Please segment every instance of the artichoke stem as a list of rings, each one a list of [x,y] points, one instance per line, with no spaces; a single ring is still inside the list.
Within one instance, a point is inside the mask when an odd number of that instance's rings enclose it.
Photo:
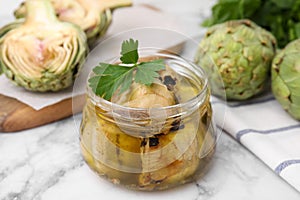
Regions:
[[[26,8],[28,12],[27,12],[25,24],[38,23],[51,23],[56,22],[58,21],[56,15],[55,11],[50,1],[48,0],[27,0],[26,3]]]
[[[124,7],[133,5],[132,4],[132,0],[100,0],[99,2],[100,6],[103,10],[108,9],[114,9],[120,7]]]

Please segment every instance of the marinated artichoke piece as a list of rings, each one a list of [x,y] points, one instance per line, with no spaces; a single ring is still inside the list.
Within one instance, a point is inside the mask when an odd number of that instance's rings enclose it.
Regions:
[[[282,50],[278,53],[273,60],[271,72],[272,80],[272,90],[275,97],[285,110],[295,119],[300,120],[300,94],[299,90],[300,82],[300,70],[299,66],[300,62],[300,38],[290,43]]]
[[[175,97],[173,93],[169,91],[165,85],[157,83],[153,83],[150,87],[142,84],[136,83],[132,83],[130,90],[127,92],[128,94],[127,98],[120,98],[121,99],[125,102],[118,102],[122,105],[123,105],[134,108],[144,108],[163,107],[170,106],[175,104]],[[113,96],[112,102],[115,99],[119,99],[119,98],[119,94],[117,98]]]
[[[137,137],[139,136],[146,137],[151,136],[155,133],[160,134],[168,134],[172,126],[171,124],[177,119],[167,119],[166,117],[167,113],[161,112],[158,110],[151,110],[151,108],[159,108],[164,107],[171,106],[176,104],[176,97],[173,91],[168,90],[167,86],[161,82],[157,80],[157,82],[151,84],[151,86],[147,86],[143,84],[133,82],[130,89],[124,93],[120,94],[116,93],[112,98],[111,101],[120,105],[133,108],[149,108],[150,110],[146,112],[144,111],[133,113],[129,113],[129,118],[140,118],[140,125],[145,126],[143,133],[137,132]],[[126,127],[122,127],[121,123],[118,125],[127,133],[133,134],[131,133],[135,132],[131,129],[126,129]]]
[[[208,28],[206,35],[199,44],[199,48],[195,56],[195,62],[200,66],[204,68],[208,75],[213,95],[223,97],[222,92],[223,94],[224,89],[228,100],[244,100],[262,92],[266,85],[269,75],[272,60],[275,54],[276,48],[276,39],[272,34],[256,25],[256,24],[248,20],[233,20]],[[223,79],[224,87],[220,77]]]
[[[87,36],[89,44],[90,45],[94,44],[96,40],[105,34],[112,21],[112,12],[115,8],[129,6],[132,4],[131,0],[62,0],[50,0],[54,8],[56,13],[59,20],[73,23],[79,25],[85,32]],[[19,7],[19,8],[15,10],[14,14],[16,18],[21,18],[25,17],[27,13],[25,3],[24,1]]]
[[[29,12],[24,22],[17,21],[4,27],[0,30],[1,35],[0,40],[0,58],[1,68],[8,78],[18,85],[32,91],[37,91],[41,92],[50,91],[57,91],[71,86],[82,66],[88,51],[85,34],[78,26],[65,22],[60,22],[57,18],[51,3],[47,0],[28,0],[26,3],[26,8]]]

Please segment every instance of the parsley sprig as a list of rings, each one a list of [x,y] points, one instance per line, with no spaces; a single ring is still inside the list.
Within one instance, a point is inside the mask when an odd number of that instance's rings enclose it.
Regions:
[[[159,77],[158,71],[165,69],[165,65],[162,59],[155,60],[147,62],[138,62],[139,58],[138,49],[138,40],[134,41],[132,38],[128,40],[123,42],[121,49],[121,56],[120,60],[123,62],[120,64],[113,64],[101,63],[93,69],[95,75],[88,80],[89,85],[94,93],[99,96],[107,100],[110,100],[115,92],[119,89],[118,93],[120,94],[124,92],[129,89],[133,81],[137,83],[143,84],[149,86],[154,82],[155,78]]]

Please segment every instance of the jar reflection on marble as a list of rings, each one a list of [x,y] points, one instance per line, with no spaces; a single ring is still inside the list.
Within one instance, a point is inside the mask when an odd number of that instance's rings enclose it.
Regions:
[[[210,103],[210,94],[207,84],[207,79],[201,68],[177,56],[157,53],[146,59],[164,59],[166,70],[159,72],[160,76],[150,89],[159,94],[152,102],[151,106],[145,102],[149,101],[147,96],[137,95],[137,102],[144,106],[128,106],[128,101],[124,103],[124,97],[112,98],[112,102],[103,99],[95,95],[88,86],[87,90],[87,97],[82,118],[80,140],[82,154],[87,164],[100,176],[116,184],[122,185],[132,189],[151,191],[168,189],[197,179],[203,175],[209,168],[215,145],[215,128],[212,119],[212,111]],[[167,99],[169,94],[173,95],[175,104],[165,107],[162,98]],[[139,89],[132,87],[126,95]],[[144,56],[147,56],[147,52],[143,52]],[[117,61],[112,59],[111,64]]]

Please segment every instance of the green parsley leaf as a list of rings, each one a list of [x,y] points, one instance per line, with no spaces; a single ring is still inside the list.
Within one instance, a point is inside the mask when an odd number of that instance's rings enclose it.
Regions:
[[[127,41],[124,41],[122,44],[121,51],[121,55],[122,55],[120,59],[124,64],[136,64],[139,58],[138,53],[138,41],[133,41],[135,40],[131,39]]]
[[[140,63],[137,67],[137,69],[135,77],[135,82],[147,85],[149,86],[150,85],[154,82],[155,78],[159,77],[159,74],[156,72],[165,69],[165,65],[163,60],[159,59],[161,60],[156,60],[149,62]]]
[[[104,98],[105,99],[109,100],[119,87],[121,86],[120,90],[120,94],[121,93],[127,90],[130,86],[132,82],[134,68],[132,67],[123,66],[119,65],[112,65],[104,63],[100,63],[93,71],[97,75],[89,79],[89,85],[92,89],[95,94]]]
[[[208,27],[217,24],[225,22],[230,20],[241,19],[247,19],[251,20],[260,26],[269,31],[276,37],[279,47],[282,48],[286,46],[290,42],[298,38],[300,38],[300,34],[298,34],[298,29],[297,24],[300,23],[300,0],[218,0],[212,8],[212,16],[204,21],[202,25]]]
[[[129,89],[133,81],[137,83],[144,84],[150,86],[154,82],[155,78],[159,77],[158,71],[165,69],[165,65],[162,59],[146,62],[138,63],[138,59],[139,57],[137,49],[138,49],[138,42],[131,39],[127,41],[124,41],[122,45],[121,56],[121,60],[124,64],[113,64],[101,63],[93,69],[95,75],[88,80],[89,86],[95,94],[109,101],[117,90],[119,94],[120,94]]]

